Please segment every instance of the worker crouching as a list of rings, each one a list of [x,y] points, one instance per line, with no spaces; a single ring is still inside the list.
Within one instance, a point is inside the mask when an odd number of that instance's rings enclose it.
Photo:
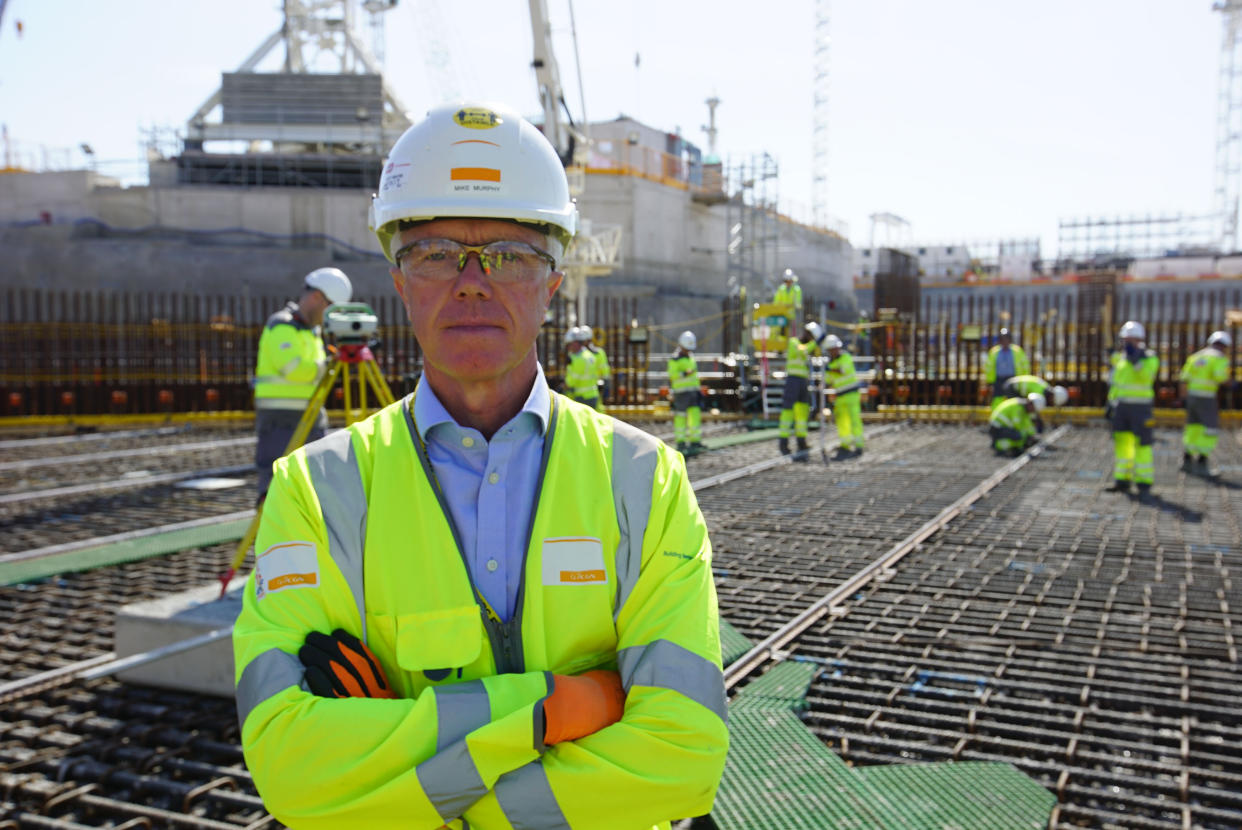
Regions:
[[[1035,435],[1043,432],[1044,425],[1040,416],[1046,405],[1045,397],[1038,393],[1031,393],[1023,397],[1015,397],[1004,400],[993,409],[989,421],[989,433],[994,451],[998,454],[1015,457],[1036,441]]]

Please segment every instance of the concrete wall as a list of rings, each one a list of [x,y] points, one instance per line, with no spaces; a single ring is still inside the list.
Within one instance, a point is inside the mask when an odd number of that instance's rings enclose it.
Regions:
[[[388,270],[366,225],[369,191],[159,185],[126,189],[101,185],[93,173],[78,173],[0,175],[0,216],[10,227],[0,227],[0,286],[76,290],[187,291],[209,294],[276,294],[294,291],[308,270],[334,263],[350,274],[360,294],[377,295],[392,292]],[[582,213],[597,225],[616,224],[623,226],[622,263],[611,276],[591,279],[588,291],[639,297],[643,322],[679,328],[686,321],[718,314],[726,289],[726,207],[697,204],[686,190],[631,176],[590,175],[581,202]],[[849,246],[841,238],[782,220],[776,242],[785,266],[797,269],[806,295],[840,304],[852,302],[852,287],[848,280]],[[37,218],[40,210],[54,210],[52,226],[18,227],[12,223]]]

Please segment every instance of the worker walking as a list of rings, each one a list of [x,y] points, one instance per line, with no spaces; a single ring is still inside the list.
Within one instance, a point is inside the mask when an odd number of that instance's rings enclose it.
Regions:
[[[565,342],[568,358],[564,380],[567,394],[574,400],[592,407],[596,409],[600,408],[599,382],[596,371],[594,357],[591,351],[587,348],[582,327],[576,326],[566,331]]]
[[[991,390],[992,399],[989,406],[994,408],[1004,398],[1003,385],[1014,376],[1030,374],[1030,364],[1026,354],[1021,347],[1013,343],[1009,328],[1001,328],[998,334],[998,343],[989,350],[986,360],[984,382]]]
[[[578,226],[561,160],[537,128],[513,112],[483,104],[435,108],[394,144],[372,203],[371,222],[422,351],[425,369],[412,395],[279,461],[259,531],[256,562],[233,633],[241,743],[247,767],[268,811],[282,824],[300,828],[530,828],[667,827],[672,819],[709,813],[725,763],[728,741],[710,541],[681,457],[663,441],[549,390],[535,347],[547,308],[564,277],[557,268]]]
[[[1055,386],[1043,379],[1031,374],[1022,374],[1010,378],[1001,385],[1002,401],[1014,397],[1024,397],[1032,393],[1041,394],[1048,404],[1060,407],[1065,405],[1069,399],[1068,390],[1062,386]]]
[[[773,304],[785,305],[790,307],[790,332],[796,330],[802,313],[803,306],[802,291],[797,274],[790,268],[786,268],[782,277],[782,283],[776,290],[772,299]]]
[[[790,455],[789,437],[792,433],[796,439],[795,461],[809,461],[808,418],[810,406],[809,377],[809,359],[812,354],[817,354],[819,350],[814,340],[817,335],[822,337],[822,328],[811,329],[809,322],[799,338],[788,337],[786,352],[786,375],[783,388],[779,427],[778,447],[782,455]]]
[[[693,353],[697,346],[697,339],[694,333],[687,330],[679,336],[677,349],[668,363],[668,373],[673,402],[675,438],[678,450],[687,455],[693,455],[706,449],[701,439],[701,416],[702,394]]]
[[[1043,424],[1040,416],[1046,405],[1046,398],[1039,393],[1033,392],[1026,395],[1007,398],[993,409],[989,421],[989,433],[994,451],[998,454],[1013,456],[1018,455],[1036,440],[1035,435],[1043,432]]]
[[[609,397],[611,389],[611,381],[612,373],[607,354],[603,348],[595,343],[595,334],[591,326],[583,324],[579,328],[585,347],[591,354],[599,388],[599,393],[601,402]]]
[[[1230,362],[1224,351],[1231,347],[1231,338],[1226,331],[1216,331],[1209,336],[1206,347],[1189,356],[1180,374],[1180,395],[1186,402],[1186,422],[1183,435],[1184,454],[1182,468],[1189,472],[1204,474],[1214,479],[1221,473],[1209,460],[1218,439],[1220,419],[1217,393],[1221,384],[1230,380]]]
[[[861,389],[863,385],[857,378],[852,357],[844,348],[843,342],[837,335],[829,334],[821,340],[823,347],[827,352],[828,362],[825,368],[825,381],[832,389],[835,395],[833,406],[839,441],[836,456],[837,460],[860,455],[864,452],[864,440],[861,415]],[[808,323],[807,328],[814,326],[819,327],[819,323]],[[815,331],[816,340],[820,339],[819,331]]]
[[[338,268],[326,267],[310,272],[304,279],[300,296],[268,319],[259,340],[254,381],[256,439],[255,460],[257,479],[257,503],[263,503],[272,478],[272,463],[283,455],[326,367],[326,353],[320,331],[324,311],[332,304],[350,302],[353,288],[348,277]],[[323,437],[328,426],[327,413],[321,410],[307,437],[307,442]]]
[[[1154,384],[1159,367],[1159,359],[1155,352],[1144,347],[1145,329],[1137,321],[1126,321],[1119,331],[1124,346],[1111,355],[1108,398],[1115,451],[1114,482],[1108,489],[1117,492],[1130,492],[1132,483],[1137,484],[1139,497],[1148,497],[1154,480],[1153,432]]]

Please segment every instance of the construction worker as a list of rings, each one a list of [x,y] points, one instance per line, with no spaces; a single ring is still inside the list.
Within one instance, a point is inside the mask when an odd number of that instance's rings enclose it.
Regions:
[[[1216,331],[1209,336],[1206,346],[1188,358],[1180,374],[1179,394],[1186,402],[1186,422],[1183,435],[1184,454],[1182,468],[1188,472],[1201,473],[1213,478],[1220,476],[1219,469],[1211,465],[1209,459],[1218,439],[1220,419],[1217,392],[1221,384],[1230,380],[1230,362],[1224,351],[1231,347],[1231,338],[1226,331]]]
[[[1037,392],[1033,392],[1026,395],[1007,398],[992,410],[989,422],[989,432],[994,451],[998,454],[1017,456],[1036,440],[1035,435],[1044,431],[1040,416],[1046,405],[1046,398]]]
[[[254,380],[256,440],[255,459],[257,478],[257,503],[263,503],[272,478],[272,463],[283,455],[326,367],[326,354],[320,331],[324,311],[332,304],[350,302],[353,288],[348,277],[338,268],[324,267],[311,272],[304,278],[300,297],[269,317],[259,340]],[[322,438],[328,426],[327,413],[321,410],[307,437],[307,442]]]
[[[809,377],[809,357],[820,352],[814,341],[816,337],[823,337],[822,328],[811,329],[809,322],[802,332],[800,338],[788,337],[786,352],[786,375],[783,388],[779,427],[778,447],[782,455],[790,455],[789,439],[791,432],[795,436],[797,446],[794,461],[809,461],[808,418],[810,406]]]
[[[984,382],[993,391],[990,405],[993,409],[1004,398],[1003,385],[1013,376],[1030,374],[1030,363],[1023,349],[1013,342],[1009,328],[1001,328],[998,334],[998,343],[989,350],[986,360]]]
[[[775,291],[772,302],[776,304],[786,305],[790,307],[790,330],[793,331],[797,325],[803,309],[802,291],[797,274],[790,268],[786,268],[782,277],[782,283]]]
[[[599,382],[596,372],[593,354],[586,346],[584,333],[579,325],[567,330],[565,338],[568,357],[564,380],[567,394],[574,400],[592,407],[596,409],[600,408]]]
[[[1065,405],[1068,401],[1068,390],[1062,386],[1055,386],[1039,377],[1031,374],[1021,374],[1013,377],[1004,382],[1001,387],[1003,396],[1002,400],[1014,397],[1024,397],[1032,393],[1042,394],[1047,403],[1060,407]]]
[[[696,364],[693,353],[697,346],[697,339],[694,333],[688,330],[678,336],[678,347],[668,364],[668,373],[673,402],[675,438],[678,450],[686,455],[692,455],[707,449],[701,440],[701,416],[702,396]]]
[[[1108,489],[1115,492],[1130,492],[1132,482],[1137,484],[1139,496],[1146,499],[1154,482],[1153,428],[1154,384],[1159,367],[1158,355],[1144,346],[1145,330],[1137,321],[1126,321],[1118,333],[1124,345],[1111,355],[1108,398],[1115,453],[1114,482]]]
[[[835,456],[837,460],[863,454],[864,440],[861,415],[861,390],[864,384],[857,379],[852,356],[843,348],[844,344],[837,335],[829,334],[823,338],[822,344],[828,355],[828,362],[825,368],[825,382],[834,392],[834,413],[839,439],[839,445]],[[817,323],[808,323],[806,328],[816,327],[813,333],[818,341],[822,330]]]
[[[601,402],[609,396],[610,390],[612,373],[607,354],[603,348],[595,343],[595,334],[591,326],[585,324],[580,327],[580,333],[584,338],[584,346],[591,353],[598,383]]]
[[[269,813],[288,826],[302,828],[667,827],[670,819],[708,813],[724,766],[728,740],[709,538],[680,455],[653,437],[551,391],[537,359],[536,341],[547,307],[564,277],[556,268],[578,225],[561,161],[538,129],[515,113],[483,104],[436,107],[393,145],[372,204],[371,222],[424,355],[424,373],[412,395],[279,461],[258,536],[256,563],[233,634],[241,744],[249,771]]]

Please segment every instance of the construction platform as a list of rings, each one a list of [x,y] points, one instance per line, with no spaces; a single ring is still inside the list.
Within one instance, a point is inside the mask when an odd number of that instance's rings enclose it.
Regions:
[[[1111,440],[1099,424],[1069,425],[1046,434],[1046,444],[1016,461],[995,456],[977,425],[871,424],[863,457],[824,464],[815,432],[809,464],[777,456],[775,442],[723,423],[709,427],[709,451],[687,462],[712,537],[730,699],[732,748],[714,812],[685,824],[705,828],[1232,828],[1242,827],[1242,712],[1236,704],[1242,595],[1232,581],[1242,564],[1242,450],[1234,432],[1221,438],[1218,482],[1182,473],[1179,432],[1157,431],[1155,498],[1144,500],[1103,491],[1111,472]],[[109,664],[118,607],[213,581],[227,564],[253,499],[249,433],[191,427],[0,443],[0,828],[107,827],[252,828],[273,826],[244,766],[230,700],[73,675],[77,667]],[[645,426],[670,441],[667,423]],[[36,689],[22,684],[35,675],[48,679]]]

